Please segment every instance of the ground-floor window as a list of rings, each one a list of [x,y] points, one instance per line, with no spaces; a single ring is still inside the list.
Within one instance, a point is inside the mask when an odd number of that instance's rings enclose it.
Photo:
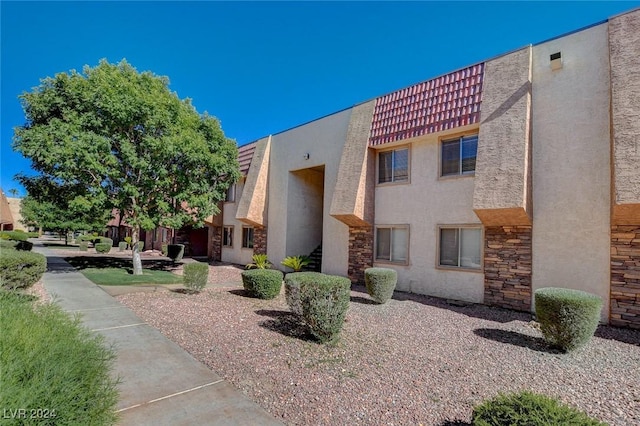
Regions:
[[[223,246],[226,247],[232,247],[233,245],[233,226],[224,226],[223,229]]]
[[[243,227],[242,243],[242,247],[245,248],[253,248],[254,230],[254,228],[250,227]]]
[[[376,261],[384,261],[396,263],[402,263],[406,264],[408,261],[409,229],[408,225],[378,225],[376,229],[375,257]]]
[[[441,226],[439,230],[439,266],[448,267],[472,269],[481,269],[482,265],[481,257],[482,237],[482,227],[467,227]]]

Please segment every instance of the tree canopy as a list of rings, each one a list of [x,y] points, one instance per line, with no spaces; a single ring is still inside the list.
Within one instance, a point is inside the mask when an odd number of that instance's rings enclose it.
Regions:
[[[181,100],[175,92],[170,92],[168,79],[149,72],[140,73],[124,60],[116,65],[103,60],[95,67],[85,67],[82,73],[72,71],[45,78],[31,91],[20,96],[27,123],[15,129],[13,147],[31,160],[36,176],[18,176],[28,191],[38,189],[42,200],[55,202],[51,195],[55,188],[64,188],[69,199],[64,202],[110,211],[117,207],[134,231],[134,242],[138,239],[137,229],[150,230],[160,225],[176,229],[186,224],[202,225],[205,218],[218,212],[217,203],[223,200],[226,188],[240,177],[236,143],[225,136],[217,119],[207,114],[200,115],[188,99]],[[137,273],[136,254],[134,250],[134,269]]]

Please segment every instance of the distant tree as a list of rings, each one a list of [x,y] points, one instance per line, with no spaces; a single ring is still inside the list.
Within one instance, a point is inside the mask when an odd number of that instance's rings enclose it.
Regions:
[[[142,274],[142,265],[138,249],[139,229],[150,230],[160,225],[176,229],[186,224],[201,226],[205,218],[218,212],[217,203],[224,199],[226,188],[240,177],[236,143],[225,137],[216,118],[198,114],[188,99],[182,100],[168,88],[168,79],[148,72],[140,73],[124,60],[118,64],[111,64],[103,60],[95,68],[85,67],[82,73],[74,71],[43,79],[39,86],[20,96],[27,121],[25,125],[15,130],[13,148],[31,160],[36,177],[19,176],[20,181],[28,187],[30,182],[43,180],[63,188],[72,187],[70,204],[107,210],[118,208],[132,229],[134,274]]]
[[[88,204],[76,203],[75,197],[60,197],[55,202],[49,201],[39,201],[31,195],[24,197],[21,201],[21,209],[22,223],[26,226],[30,226],[43,229],[44,230],[56,232],[65,238],[65,244],[68,244],[67,238],[68,232],[85,231],[99,231],[104,229],[105,224],[109,219],[108,214],[101,208]],[[65,203],[66,199],[71,199],[72,203]]]

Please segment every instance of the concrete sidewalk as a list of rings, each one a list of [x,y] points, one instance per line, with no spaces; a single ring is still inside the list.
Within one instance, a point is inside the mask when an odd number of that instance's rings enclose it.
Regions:
[[[47,256],[47,271],[43,277],[44,287],[59,305],[68,312],[79,313],[85,326],[106,338],[107,342],[112,343],[117,353],[117,358],[114,364],[114,375],[120,378],[120,401],[117,407],[122,425],[283,425],[265,411],[174,343],[165,338],[161,333],[141,320],[130,310],[87,279],[72,267],[52,250],[36,245],[34,250]]]

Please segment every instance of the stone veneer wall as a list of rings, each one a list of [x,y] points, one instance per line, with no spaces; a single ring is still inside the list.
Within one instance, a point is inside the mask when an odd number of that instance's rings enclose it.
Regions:
[[[495,226],[497,227],[485,227],[484,268],[485,279],[484,304],[523,311],[530,311],[532,298],[532,226]]]
[[[254,227],[254,233],[253,250],[254,254],[267,254],[267,227]]]
[[[363,226],[359,227],[349,227],[349,251],[348,276],[352,283],[359,284],[364,284],[364,269],[372,267],[373,259],[373,227],[369,226]]]
[[[611,305],[610,316],[610,323],[614,325],[640,329],[640,224],[638,225],[612,225],[611,230],[611,277],[610,300]]]
[[[216,261],[221,261],[222,247],[222,226],[215,226],[210,228],[210,232],[212,244],[211,251],[210,250],[211,256],[211,260]]]

